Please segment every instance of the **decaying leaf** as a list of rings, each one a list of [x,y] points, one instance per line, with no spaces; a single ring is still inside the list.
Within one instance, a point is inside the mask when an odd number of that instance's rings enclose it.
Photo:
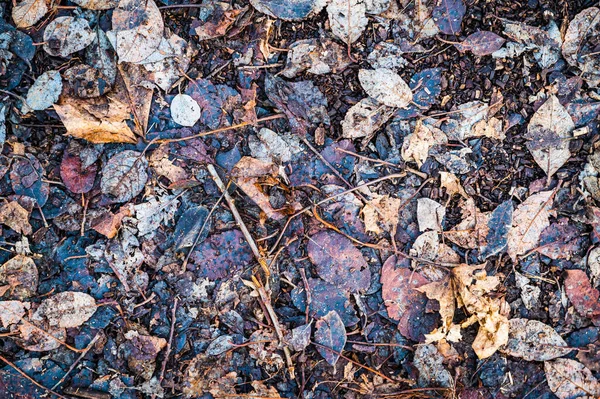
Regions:
[[[443,230],[442,226],[446,212],[445,207],[437,202],[428,198],[419,198],[417,204],[417,220],[418,218],[419,231],[423,232],[428,230],[437,231],[441,231]]]
[[[562,41],[561,33],[555,22],[551,20],[546,27],[541,28],[528,25],[524,23],[506,20],[502,20],[504,27],[504,34],[517,43],[508,43],[506,49],[508,52],[510,44],[518,44],[515,56],[525,51],[533,51],[534,58],[542,68],[549,68],[559,60]],[[494,57],[503,50],[494,53]],[[502,55],[512,55],[507,53]]]
[[[62,82],[60,74],[58,71],[47,71],[38,77],[27,93],[26,102],[28,107],[36,111],[41,111],[52,106],[57,102],[62,90]]]
[[[162,39],[157,49],[140,63],[149,74],[145,79],[154,83],[159,87],[167,92],[171,89],[172,85],[188,70],[194,50],[185,40],[177,35],[173,34]],[[140,85],[140,82],[136,82],[135,85]],[[126,76],[124,78],[127,84]]]
[[[346,332],[345,327],[339,315],[335,311],[331,311],[316,322],[315,342],[322,346],[317,346],[317,350],[330,365],[335,366],[346,343]]]
[[[349,239],[338,233],[331,231],[322,231],[310,237],[307,247],[308,254],[312,262],[316,265],[317,273],[326,281],[336,285],[343,289],[353,292],[364,292],[369,288],[371,280],[371,275],[369,267],[366,261],[359,250],[355,247]]]
[[[582,316],[591,320],[596,325],[600,326],[600,292],[592,286],[586,273],[582,270],[573,269],[573,270],[566,270],[566,277],[564,283],[566,294],[576,311]]]
[[[18,324],[26,313],[26,310],[30,308],[30,303],[13,300],[9,301],[0,301],[0,320],[4,328],[8,328],[9,326],[14,324]]]
[[[0,223],[9,227],[17,233],[20,234],[28,235],[32,233],[32,228],[28,221],[29,217],[29,212],[16,201],[12,201],[3,204],[0,207]]]
[[[507,200],[499,205],[490,215],[488,222],[488,233],[486,239],[487,245],[482,248],[481,252],[481,256],[484,260],[501,252],[507,247],[509,232],[513,224],[513,214],[514,208],[512,200]]]
[[[90,295],[79,292],[72,292],[66,291],[52,296],[43,300],[32,318],[39,319],[45,318],[51,326],[57,326],[63,328],[71,328],[78,327],[87,321],[95,312],[97,308],[96,302]]]
[[[463,248],[479,249],[487,244],[486,239],[489,233],[488,223],[489,223],[490,214],[486,212],[481,212],[477,207],[473,199],[469,198],[460,201],[459,205],[463,219],[460,223],[445,233],[446,238],[459,246]]]
[[[90,191],[93,188],[98,168],[96,162],[84,168],[81,158],[77,155],[73,155],[66,150],[63,156],[60,168],[61,179],[69,191],[77,194],[86,193]]]
[[[552,207],[552,200],[554,196],[554,191],[542,191],[529,197],[514,210],[512,220],[512,228],[508,231],[507,250],[510,257],[515,261],[518,255],[524,254],[536,247],[542,232],[549,224],[550,211]]]
[[[550,179],[570,158],[569,143],[569,138],[575,126],[571,117],[566,110],[560,103],[556,96],[551,95],[549,99],[542,105],[532,117],[528,126],[526,138],[528,139],[527,146],[537,164],[541,167]]]
[[[220,1],[214,2],[204,2],[200,7],[199,20],[194,20],[191,25],[191,27],[198,36],[199,41],[207,40],[225,35],[230,26],[235,22],[236,18],[244,10],[234,9],[229,3]]]
[[[562,46],[562,55],[569,64],[577,67],[583,72],[583,76],[591,87],[597,87],[600,82],[600,61],[598,55],[597,43],[600,32],[600,8],[596,7],[589,7],[577,14],[570,22],[564,38]]]
[[[464,190],[458,178],[455,174],[447,172],[440,171],[440,187],[446,189],[446,193],[450,196],[457,194],[461,195],[464,198],[468,198],[468,196]]]
[[[101,70],[88,65],[77,65],[67,69],[64,73],[64,77],[68,84],[69,95],[73,95],[82,98],[90,98],[102,96],[112,89],[112,85],[109,81],[109,78],[104,75]]]
[[[12,17],[17,28],[26,28],[35,25],[48,11],[47,0],[23,0],[13,6],[12,13]]]
[[[461,340],[460,327],[453,324],[454,313],[456,309],[455,294],[455,290],[453,280],[449,278],[444,279],[423,285],[416,289],[426,295],[428,299],[432,299],[437,301],[439,305],[439,312],[442,322],[442,327],[433,331],[426,335],[426,340],[429,342],[437,341],[437,337],[443,337],[450,341],[455,342]]]
[[[131,150],[127,150],[119,153],[109,159],[102,172],[101,187],[103,193],[110,196],[116,202],[127,202],[139,194],[143,189],[148,179],[148,172],[147,174],[148,163],[143,154]]]
[[[143,237],[150,238],[154,237],[160,226],[167,226],[173,222],[179,203],[179,201],[176,196],[167,194],[162,190],[157,190],[157,195],[149,197],[147,201],[133,206],[133,210],[137,221],[137,227],[139,235]]]
[[[509,337],[506,346],[500,350],[507,355],[522,358],[528,361],[545,361],[564,356],[571,352],[563,338],[551,327],[539,321],[519,318],[509,320]]]
[[[386,195],[381,196],[376,196],[368,202],[366,203],[361,212],[363,216],[366,231],[378,234],[383,232],[380,226],[381,226],[387,231],[393,234],[396,230],[396,226],[398,225],[398,218],[400,207],[402,203],[400,199]]]
[[[0,266],[0,286],[8,287],[8,290],[4,290],[9,298],[13,298],[21,300],[34,296],[37,292],[39,277],[38,270],[32,258],[24,255],[17,255]]]
[[[375,45],[373,51],[368,55],[367,60],[374,69],[385,68],[393,70],[399,70],[408,64],[408,62],[402,55],[404,52],[401,47],[393,43],[385,42],[380,42]]]
[[[327,3],[325,0],[250,0],[250,4],[260,12],[268,15],[274,18],[285,20],[300,20],[305,19],[312,15],[319,13],[324,8]]]
[[[437,0],[437,4],[432,13],[433,19],[441,32],[450,35],[455,35],[460,32],[461,28],[462,20],[466,12],[466,7],[463,0]]]
[[[448,120],[442,124],[441,129],[445,132],[449,139],[461,141],[473,137],[487,137],[502,141],[505,137],[502,127],[502,121],[494,117],[492,110],[497,112],[499,104],[494,104],[494,108],[482,101],[472,101],[458,106],[455,114],[450,116]]]
[[[526,309],[532,309],[539,305],[541,290],[538,286],[530,284],[531,280],[515,270],[515,280],[517,288],[521,291],[521,298]]]
[[[333,34],[345,43],[350,44],[359,39],[366,27],[368,22],[366,15],[366,3],[360,0],[329,0],[327,7],[327,11],[331,30]]]
[[[297,75],[305,71],[317,75],[342,72],[351,63],[348,58],[346,49],[330,39],[306,39],[295,42],[291,44],[288,50],[285,68],[280,74],[288,78],[293,78]]]
[[[389,119],[393,113],[393,108],[379,103],[371,97],[368,97],[363,99],[350,108],[347,112],[344,119],[341,124],[343,137],[352,139],[357,138],[363,138],[363,145],[369,142],[375,134]]]
[[[506,40],[494,33],[489,31],[478,31],[466,37],[462,42],[455,44],[455,47],[462,52],[469,51],[478,56],[484,56],[489,55],[500,49]]]
[[[174,121],[180,125],[189,127],[194,126],[196,122],[200,119],[201,113],[200,107],[196,101],[190,96],[186,94],[177,94],[173,99],[170,106],[171,115]]]
[[[30,154],[27,154],[26,157],[21,157],[13,161],[12,167],[9,174],[12,187],[14,192],[18,195],[23,195],[34,199],[41,208],[47,203],[50,190],[49,185],[44,179],[44,170],[37,158]]]
[[[406,137],[403,143],[401,152],[402,158],[406,161],[414,161],[420,168],[429,156],[429,151],[434,145],[447,144],[448,140],[445,134],[439,129],[429,124],[423,122],[419,120],[416,125],[414,132]]]
[[[120,0],[72,0],[72,2],[80,6],[80,7],[95,10],[107,10],[113,8],[117,6]]]
[[[94,39],[93,33],[86,19],[70,17],[65,16],[54,19],[46,28],[44,32],[44,50],[49,54],[53,56],[66,57],[73,53],[84,49],[91,44]]]
[[[595,378],[590,370],[582,364],[572,359],[556,359],[544,363],[544,368],[548,385],[559,399],[565,399],[582,398],[591,399],[600,396],[600,382]]]
[[[397,74],[392,70],[383,68],[373,70],[361,69],[358,76],[361,85],[367,94],[380,103],[390,107],[403,108],[409,105],[413,98],[413,94],[407,83]]]
[[[414,360],[414,365],[419,372],[419,386],[434,386],[449,387],[453,386],[453,379],[451,373],[443,366],[444,358],[435,346],[431,344],[418,346],[415,351]]]
[[[120,0],[117,8],[113,11],[112,18],[112,30],[107,32],[108,37],[116,51],[121,62],[139,63],[149,57],[159,46],[163,38],[164,25],[161,13],[154,0],[146,0],[142,2],[135,0]]]

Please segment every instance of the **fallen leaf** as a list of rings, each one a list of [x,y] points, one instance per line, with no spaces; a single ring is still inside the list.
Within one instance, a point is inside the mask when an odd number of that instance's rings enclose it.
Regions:
[[[18,234],[30,235],[32,232],[32,228],[29,222],[29,212],[16,201],[12,201],[3,204],[0,207],[0,223],[6,225]]]
[[[44,50],[49,54],[53,56],[66,57],[73,53],[84,49],[91,44],[94,39],[93,33],[86,19],[65,16],[54,19],[46,28],[44,32]]]
[[[119,351],[125,354],[128,366],[135,374],[145,380],[150,380],[156,368],[156,358],[159,352],[164,349],[167,345],[166,339],[139,333],[133,330],[129,330],[125,335],[126,341],[119,346]]]
[[[528,140],[527,147],[533,156],[535,161],[546,174],[550,178],[567,162],[571,155],[569,149],[569,139],[575,126],[570,116],[564,107],[560,103],[556,96],[551,95],[549,99],[538,109],[531,119],[525,136]]]
[[[327,3],[325,0],[250,0],[250,4],[258,11],[274,18],[285,20],[302,20],[320,12],[324,8]]]
[[[455,44],[455,46],[459,51],[464,52],[469,51],[478,56],[484,56],[489,55],[500,49],[506,40],[494,33],[489,31],[478,31],[466,37],[462,42]]]
[[[289,134],[283,135],[279,135],[275,132],[266,128],[261,128],[257,134],[256,139],[252,136],[249,137],[248,145],[253,158],[259,159],[260,161],[282,165],[288,162],[292,161],[293,157],[302,152],[302,148],[300,142],[297,137]]]
[[[157,195],[151,196],[144,202],[133,206],[133,211],[137,220],[137,227],[139,236],[144,237],[149,239],[153,238],[161,226],[169,226],[174,220],[175,214],[179,205],[179,201],[175,195],[169,195],[158,189],[156,191]]]
[[[217,234],[213,234],[195,248],[190,256],[190,260],[192,261],[195,268],[195,273],[198,277],[213,280],[223,279],[225,277],[233,276],[248,265],[254,258],[251,250],[240,230],[229,230]]]
[[[33,110],[37,111],[41,111],[52,106],[57,102],[62,90],[62,82],[60,74],[58,71],[47,71],[38,77],[28,91],[26,99],[26,105]]]
[[[25,302],[12,300],[10,301],[0,301],[0,320],[4,328],[8,328],[10,326],[14,324],[18,324],[25,315],[26,314],[26,310],[30,308],[30,304]]]
[[[64,73],[64,77],[68,84],[67,86],[69,95],[81,98],[92,98],[102,96],[112,89],[112,84],[109,80],[100,70],[88,65],[77,65],[68,69]]]
[[[173,34],[167,38],[163,38],[156,50],[140,63],[146,71],[150,72],[146,80],[152,81],[167,93],[182,75],[186,73],[189,67],[194,50],[185,40],[177,35]],[[135,85],[139,85],[139,81]]]
[[[83,8],[94,10],[107,10],[113,8],[117,6],[120,0],[72,0],[72,2],[78,5]]]
[[[97,164],[94,163],[86,168],[84,168],[81,158],[79,156],[71,154],[67,149],[63,156],[60,167],[60,172],[61,178],[66,187],[72,192],[78,194],[87,193],[93,188],[97,172]]]
[[[341,124],[342,128],[342,137],[351,139],[360,138],[364,138],[362,141],[363,145],[368,144],[376,133],[391,117],[393,113],[393,108],[379,103],[371,97],[366,97],[351,107],[347,112],[344,119]]]
[[[557,359],[543,363],[548,385],[552,391],[560,399],[584,398],[589,399],[600,396],[600,384],[589,369],[582,364],[572,359]]]
[[[477,208],[473,199],[470,198],[466,199],[462,199],[459,203],[463,220],[451,229],[444,233],[448,240],[463,248],[478,249],[486,245],[486,238],[489,232],[488,227],[488,221],[491,214],[482,212]]]
[[[582,316],[592,321],[595,325],[600,326],[600,292],[592,286],[590,281],[584,270],[580,270],[574,269],[572,270],[567,270],[564,282],[564,286],[566,294],[576,311]]]
[[[441,92],[442,68],[426,68],[414,74],[409,82],[409,86],[413,93],[412,103],[405,108],[396,110],[395,116],[402,119],[406,119],[422,115],[424,111],[428,110],[436,101]]]
[[[138,135],[143,137],[148,128],[148,122],[153,93],[154,84],[148,80],[146,71],[144,66],[125,63],[121,63],[117,66],[119,72],[116,79],[115,88],[115,95],[122,104],[127,104],[135,122],[135,130]]]
[[[526,309],[533,309],[539,305],[540,301],[541,289],[534,285],[530,284],[531,280],[520,273],[515,271],[515,280],[517,288],[521,291],[521,298]]]
[[[387,231],[394,235],[398,222],[398,216],[402,202],[400,199],[386,195],[382,196],[376,196],[364,205],[362,212],[365,225],[365,230],[368,232],[374,232],[375,234],[379,234],[383,232],[380,227],[381,225]]]
[[[115,49],[119,58],[120,62],[138,63],[149,57],[159,46],[163,38],[164,25],[161,13],[154,0],[145,0],[141,2],[137,0],[120,0],[118,5],[112,14],[112,30],[107,32],[107,36]]]
[[[461,30],[462,20],[466,12],[466,7],[463,0],[438,0],[437,4],[432,13],[433,19],[442,33],[449,35],[457,35]]]
[[[455,384],[451,374],[443,365],[444,359],[435,346],[431,344],[421,345],[416,348],[414,356],[414,365],[419,372],[419,376],[418,380],[419,386],[438,386],[450,388]]]
[[[179,125],[191,127],[200,119],[201,113],[200,107],[194,99],[188,95],[184,94],[177,94],[173,99],[170,106],[170,110],[173,121],[179,124]]]
[[[147,174],[148,163],[143,154],[130,150],[125,150],[114,155],[103,168],[100,186],[103,193],[111,197],[114,202],[127,202],[138,195],[143,189],[148,179],[148,172]]]
[[[339,315],[335,311],[331,311],[316,322],[316,329],[314,338],[316,343],[321,344],[316,349],[330,365],[335,366],[346,343],[346,332],[345,327]]]
[[[516,261],[518,255],[524,254],[537,247],[541,233],[549,224],[550,211],[552,206],[554,191],[542,191],[529,197],[514,210],[512,220],[512,228],[508,231],[507,247],[507,251],[512,260]]]
[[[598,51],[596,43],[598,39],[600,22],[599,14],[600,8],[596,7],[589,7],[577,14],[570,22],[567,30],[564,36],[564,41],[562,45],[562,54],[565,60],[571,65],[579,68],[583,72],[583,77],[591,87],[597,87],[600,82],[600,62],[596,55]]]
[[[122,223],[123,218],[127,216],[131,216],[131,212],[130,207],[124,206],[115,214],[111,212],[107,212],[95,218],[91,222],[91,228],[110,239],[115,237],[117,235]]]
[[[419,227],[419,231],[423,232],[428,230],[437,231],[441,231],[443,230],[442,226],[446,212],[445,207],[437,202],[428,198],[419,198],[417,201],[417,218]]]
[[[373,69],[385,68],[393,70],[399,70],[408,65],[408,61],[402,56],[404,52],[401,47],[393,43],[385,42],[386,41],[377,43],[369,54],[367,60]]]
[[[527,361],[545,361],[565,356],[572,351],[560,335],[551,327],[537,320],[530,320],[522,318],[517,318],[509,320],[509,338],[507,344],[501,351],[507,355],[524,359]]]
[[[439,332],[445,337],[453,342],[453,337],[448,338],[448,335],[454,326],[453,324],[454,314],[456,309],[455,298],[455,291],[452,280],[447,276],[446,278],[423,285],[417,288],[418,291],[426,295],[428,299],[436,300],[439,304],[439,312],[442,322],[442,328]],[[435,330],[427,335],[434,335],[439,331]],[[426,340],[428,340],[426,335]]]
[[[286,341],[289,343],[292,350],[299,352],[303,350],[310,344],[310,340],[312,328],[310,323],[291,329],[291,337]]]
[[[369,288],[371,281],[371,274],[368,263],[363,257],[361,252],[355,247],[349,239],[338,233],[331,231],[322,231],[309,238],[307,249],[308,255],[315,266],[318,274],[322,278],[326,281],[336,285],[345,290],[352,292],[364,292]]]
[[[584,245],[582,241],[582,231],[573,224],[570,224],[568,218],[560,218],[558,221],[553,223],[543,230],[540,236],[539,246],[535,250],[536,252],[552,259],[561,259],[570,260],[573,255],[581,250]]]
[[[560,56],[562,41],[561,33],[556,24],[552,19],[547,26],[542,28],[531,26],[521,22],[517,22],[506,20],[502,20],[504,27],[504,34],[522,46],[517,53],[533,50],[533,56],[537,63],[543,68],[549,68],[559,60]],[[511,43],[509,42],[506,47],[507,49]]]
[[[12,17],[17,28],[27,28],[32,26],[42,19],[42,18],[48,11],[47,0],[23,0],[16,4],[15,4],[12,10]]]
[[[37,294],[38,283],[39,279],[39,272],[34,262],[30,257],[23,255],[17,255],[0,266],[0,286],[9,286],[8,297],[22,300],[31,297]]]
[[[500,253],[505,250],[507,246],[509,233],[513,224],[513,214],[514,208],[512,200],[507,200],[496,207],[490,215],[488,222],[488,233],[486,237],[486,243],[488,244],[481,249],[481,256],[483,260]]]
[[[368,24],[368,20],[366,16],[366,6],[364,2],[360,0],[329,0],[327,7],[327,11],[331,32],[338,38],[349,45],[359,39]]]
[[[114,84],[117,74],[116,54],[104,30],[98,29],[95,33],[92,43],[87,47],[85,52],[86,64],[98,70],[105,77],[111,86]]]
[[[446,193],[450,196],[457,194],[461,195],[464,198],[468,198],[468,196],[464,190],[458,178],[455,174],[447,172],[440,171],[440,187],[446,189]]]
[[[427,159],[429,155],[429,150],[434,146],[440,144],[447,144],[448,140],[445,134],[439,129],[431,125],[425,123],[419,120],[417,122],[413,133],[408,135],[404,140],[402,145],[401,154],[402,158],[406,161],[414,161],[420,168]]]
[[[383,68],[373,70],[361,69],[358,76],[362,87],[368,95],[380,103],[391,107],[404,108],[409,105],[413,98],[412,92],[410,88],[402,78],[392,70]]]
[[[216,2],[206,2],[201,4],[199,16],[199,20],[192,21],[191,27],[198,36],[198,41],[208,40],[225,35],[227,31],[235,21],[238,16],[245,10],[241,9],[233,9],[231,5],[226,2],[218,1]]]
[[[44,174],[44,170],[37,158],[28,153],[25,157],[20,157],[14,160],[10,172],[10,179],[13,190],[17,195],[23,195],[34,199],[41,208],[45,205],[50,191],[49,184],[43,180]]]
[[[72,328],[81,326],[84,323],[96,312],[97,306],[94,298],[87,294],[80,292],[72,292],[66,291],[51,296],[43,300],[33,316],[34,319],[47,319],[51,326],[57,326],[63,328]]]
[[[319,75],[330,73],[340,73],[351,63],[347,55],[346,49],[330,39],[307,39],[294,42],[289,46],[287,56],[285,67],[281,73],[284,77],[292,78],[305,71],[312,74]]]

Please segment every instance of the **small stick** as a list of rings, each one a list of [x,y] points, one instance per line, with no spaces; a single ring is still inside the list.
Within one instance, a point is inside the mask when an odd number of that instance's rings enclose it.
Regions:
[[[60,380],[52,387],[53,390],[57,388],[58,386],[62,384],[67,377],[74,369],[78,363],[82,360],[92,347],[98,339],[99,337],[99,332],[97,332],[93,339],[91,341],[85,349],[72,365],[70,367]]]
[[[172,342],[174,334],[174,329],[176,322],[176,313],[178,302],[177,296],[174,300],[172,311],[171,325],[170,330],[169,338],[163,361],[162,363],[160,375],[158,381],[158,385],[161,385],[162,381],[163,381],[167,363],[169,358],[172,346]],[[154,398],[154,394],[151,396]]]
[[[59,394],[51,389],[48,388],[44,386],[36,381],[31,377],[24,372],[13,363],[8,360],[1,355],[0,356],[0,360],[4,362],[11,367],[25,378],[38,387],[62,399],[67,399],[66,397]]]

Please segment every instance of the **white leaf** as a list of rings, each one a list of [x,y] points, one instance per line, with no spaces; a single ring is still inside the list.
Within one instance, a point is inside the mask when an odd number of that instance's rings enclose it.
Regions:
[[[87,21],[83,18],[63,17],[58,17],[47,26],[44,32],[44,50],[52,56],[67,57],[71,54],[84,49],[91,44],[94,39],[93,33]]]
[[[346,114],[344,119],[341,124],[344,138],[352,138],[350,139],[365,137],[370,140],[378,129],[386,123],[393,113],[393,108],[380,104],[372,98],[368,97],[363,99],[349,109]]]
[[[413,97],[412,91],[408,85],[400,76],[390,69],[383,68],[372,70],[361,69],[359,72],[359,80],[362,87],[368,95],[372,97],[380,103],[392,107],[403,108],[409,105]]]
[[[59,71],[48,71],[39,76],[28,91],[26,99],[27,106],[36,111],[41,111],[53,105],[57,102],[62,91],[62,81]]]
[[[0,301],[0,320],[4,328],[8,328],[12,324],[18,324],[23,316],[26,314],[26,309],[30,309],[30,303],[13,300],[9,301]]]
[[[559,399],[572,399],[576,398],[583,399],[594,399],[600,396],[600,384],[589,369],[582,364],[574,360],[568,359],[558,359],[551,361],[544,362],[544,368],[548,385]]]
[[[418,218],[419,231],[423,232],[427,230],[442,231],[442,224],[446,211],[444,206],[435,201],[428,198],[419,198],[417,202],[417,220]]]
[[[597,42],[599,38],[600,24],[600,8],[596,7],[591,7],[582,11],[571,20],[565,35],[562,47],[562,54],[565,59],[570,65],[578,67],[583,73],[583,78],[593,87],[597,87],[600,83],[600,58],[597,54]]]
[[[186,94],[178,94],[172,100],[170,108],[172,118],[177,123],[183,126],[191,127],[201,118],[201,110],[199,104],[190,96]]]
[[[551,327],[537,320],[530,320],[522,318],[517,318],[509,320],[509,337],[508,344],[500,351],[510,356],[522,358],[528,361],[546,361],[567,355],[572,350],[565,347],[568,345],[559,334]]]
[[[147,171],[148,163],[142,154],[138,152],[130,150],[125,150],[110,158],[104,168],[100,185],[102,193],[111,196],[115,202],[127,202],[139,194],[143,189],[148,179],[148,175]]]
[[[572,131],[575,127],[573,120],[567,111],[560,103],[556,96],[552,95],[537,111],[532,117],[528,126],[526,137],[528,139],[527,146],[537,164],[542,168],[549,178],[553,175],[570,159],[569,140]]]
[[[72,0],[72,2],[80,6],[80,7],[95,10],[107,10],[116,7],[119,1],[120,0]]]
[[[366,16],[366,4],[361,0],[331,0],[327,8],[331,31],[337,37],[345,43],[349,44],[355,42],[362,34],[368,24],[368,20]]]
[[[80,326],[84,323],[95,313],[97,306],[94,298],[87,294],[80,292],[71,292],[67,291],[52,296],[46,299],[44,299],[36,311],[34,318],[39,320],[44,316],[51,326],[57,326],[63,328],[72,328]]]

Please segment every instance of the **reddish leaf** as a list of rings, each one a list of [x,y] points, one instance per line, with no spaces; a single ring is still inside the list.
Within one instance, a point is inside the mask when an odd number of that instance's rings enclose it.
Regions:
[[[342,351],[346,343],[346,333],[344,325],[339,315],[334,311],[332,311],[316,322],[315,342],[325,347],[318,346],[317,350],[330,365],[334,366],[339,358]]]
[[[578,313],[587,318],[591,319],[595,325],[600,326],[600,293],[597,289],[593,288],[588,277],[584,271],[580,270],[567,270],[564,284],[567,296]]]
[[[82,160],[79,156],[70,154],[69,152],[65,151],[60,168],[60,174],[63,182],[70,191],[77,194],[86,193],[90,191],[93,187],[97,172],[97,164],[94,163],[86,168],[83,168]]]
[[[353,292],[364,291],[370,286],[371,275],[368,264],[363,257],[361,252],[355,247],[349,239],[338,233],[331,231],[323,231],[316,234],[310,238],[307,247],[309,256],[311,260],[316,266],[318,274],[326,281]]]
[[[455,44],[455,46],[460,52],[471,51],[474,55],[481,56],[489,55],[500,49],[506,40],[493,32],[485,31],[479,31],[468,36],[463,42]]]

